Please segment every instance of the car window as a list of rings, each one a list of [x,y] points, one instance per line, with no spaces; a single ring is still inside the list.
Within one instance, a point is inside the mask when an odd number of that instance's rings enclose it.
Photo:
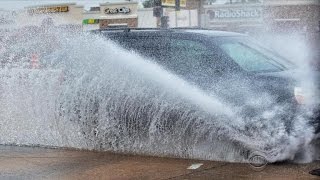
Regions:
[[[123,37],[125,36],[120,37],[110,38],[120,44],[123,47],[128,50],[132,50],[137,52],[142,55],[149,58],[152,58],[158,61],[161,61],[166,58],[166,50],[168,47],[168,42],[166,38],[167,37],[161,37],[143,36],[135,37],[133,36],[129,37]]]
[[[220,44],[221,49],[242,68],[247,71],[252,72],[272,72],[279,71],[283,70],[283,66],[282,68],[281,65],[275,63],[273,59],[260,52],[259,51],[254,49],[239,42],[227,42]]]
[[[288,69],[292,69],[296,68],[294,63],[283,57],[277,52],[271,49],[266,46],[265,46],[260,42],[250,38],[239,38],[239,42],[240,41],[244,43],[248,46],[254,49],[255,49],[269,57],[269,59],[273,59],[277,61],[277,63],[282,65],[283,66],[287,67]]]
[[[170,68],[179,74],[186,76],[202,76],[207,73],[211,62],[212,54],[208,47],[204,43],[193,40],[181,39],[170,39],[170,45],[168,51],[168,68]]]
[[[269,72],[280,71],[284,69],[279,65],[278,65],[271,59],[260,52],[243,44],[239,42],[227,42],[229,43],[224,43],[219,46],[224,50],[224,52],[227,54],[242,68],[247,71],[252,72]]]
[[[171,38],[164,36],[161,37],[157,36],[133,36],[129,37],[121,36],[117,36],[110,39],[113,39],[126,49],[135,51],[142,55],[146,57],[151,58],[160,65],[172,72],[179,75],[185,79],[199,83],[208,82],[209,79],[213,79],[213,76],[221,76],[223,71],[229,68],[228,66],[233,66],[237,64],[228,63],[227,58],[222,56],[221,52],[218,48],[214,48],[212,44],[209,45],[204,42],[200,41],[196,39],[186,39],[171,37]]]

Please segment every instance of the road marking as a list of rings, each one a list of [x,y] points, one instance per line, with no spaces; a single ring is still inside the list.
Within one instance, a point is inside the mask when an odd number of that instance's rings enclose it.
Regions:
[[[194,170],[199,168],[204,164],[200,163],[195,163],[197,164],[193,164],[186,169],[193,170]]]

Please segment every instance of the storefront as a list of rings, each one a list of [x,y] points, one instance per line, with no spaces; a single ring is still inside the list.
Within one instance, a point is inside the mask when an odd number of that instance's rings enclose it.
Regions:
[[[302,0],[280,1],[269,0],[265,2],[264,13],[264,21],[267,27],[268,25],[270,31],[276,31],[287,32],[288,30],[293,31],[314,33],[319,31],[320,15],[320,2],[317,0]]]
[[[41,5],[36,6],[26,7],[24,12],[23,13],[19,13],[17,19],[17,26],[39,25],[43,22],[43,20],[50,17],[52,19],[55,26],[76,26],[80,28],[81,28],[83,15],[82,15],[84,7],[75,3],[63,3],[59,4]]]
[[[255,31],[263,29],[263,23],[264,25],[263,16],[263,8],[262,4],[230,4],[226,5],[203,5],[204,9],[205,15],[202,20],[205,28],[220,30],[233,31],[244,32],[251,31]]]
[[[96,29],[100,28],[100,29],[117,26],[138,27],[138,17],[137,13],[138,9],[138,3],[136,2],[120,2],[118,3],[104,3],[99,5],[101,6],[97,7],[91,8],[91,10],[86,12],[84,12],[84,18],[83,22],[85,30],[86,29]]]
[[[137,2],[125,2],[121,3],[110,3],[100,4],[101,12],[102,15],[100,21],[99,26],[100,24],[100,28],[106,28],[112,26],[122,26],[122,25],[130,27],[137,27],[138,25],[138,18],[137,14],[138,4]]]
[[[294,40],[293,37],[299,39],[305,43],[313,54],[310,58],[315,60],[320,57],[314,52],[320,52],[320,0],[261,0],[254,3],[245,1],[224,1],[220,0],[220,4],[211,3],[219,1],[204,0],[203,2],[201,18],[201,26],[208,29],[231,31],[251,34],[262,38],[275,40],[279,37],[295,42],[300,40]]]
[[[280,33],[284,35],[293,33],[297,34],[299,33],[302,38],[307,43],[311,53],[310,60],[319,62],[320,58],[320,1],[316,0],[299,0],[281,1],[269,0],[264,4],[266,4],[264,9],[265,13],[264,18],[265,26],[268,27],[266,32],[273,32]]]
[[[255,3],[237,3],[219,4],[209,3],[212,1],[208,0],[204,1],[202,19],[202,23],[203,27],[213,29],[225,30],[243,32],[263,30],[277,32],[297,31],[302,32],[306,31],[311,32],[319,31],[320,7],[320,2],[317,0],[270,0],[258,1]]]

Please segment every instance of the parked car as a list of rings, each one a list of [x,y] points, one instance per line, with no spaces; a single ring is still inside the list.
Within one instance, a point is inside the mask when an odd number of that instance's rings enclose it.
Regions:
[[[306,92],[298,83],[294,77],[298,75],[296,72],[296,66],[291,62],[269,49],[264,47],[250,38],[249,36],[237,33],[207,30],[193,29],[185,29],[181,28],[177,29],[126,29],[121,28],[117,29],[112,29],[94,30],[93,32],[116,42],[127,50],[133,50],[157,63],[169,71],[176,74],[182,78],[208,92],[213,92],[227,102],[237,106],[245,106],[244,116],[253,116],[271,106],[265,107],[251,104],[246,102],[248,98],[258,98],[264,94],[270,95],[274,102],[272,106],[280,105],[289,107],[286,114],[281,118],[286,122],[289,132],[290,130],[291,122],[296,113],[304,110],[304,104],[306,104]],[[317,108],[317,116],[314,116],[312,122],[316,128],[318,134],[320,131],[319,121],[320,123],[319,108]],[[315,101],[314,104],[319,107],[319,101]],[[319,97],[313,97],[313,99],[319,99]]]

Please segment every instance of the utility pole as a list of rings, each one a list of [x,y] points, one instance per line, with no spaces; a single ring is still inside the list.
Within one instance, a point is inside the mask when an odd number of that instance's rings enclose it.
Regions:
[[[153,16],[157,18],[156,25],[157,23],[157,28],[160,28],[161,26],[161,18],[163,15],[163,9],[161,0],[152,0],[154,1]]]
[[[157,18],[156,25],[157,23],[157,28],[167,28],[169,27],[168,23],[169,21],[169,17],[167,16],[163,16],[163,11],[162,0],[154,0],[153,16]]]
[[[178,14],[177,11],[180,11],[180,0],[175,0],[175,26],[178,27],[178,16],[177,18]]]
[[[175,0],[175,11],[180,11],[180,0]]]

